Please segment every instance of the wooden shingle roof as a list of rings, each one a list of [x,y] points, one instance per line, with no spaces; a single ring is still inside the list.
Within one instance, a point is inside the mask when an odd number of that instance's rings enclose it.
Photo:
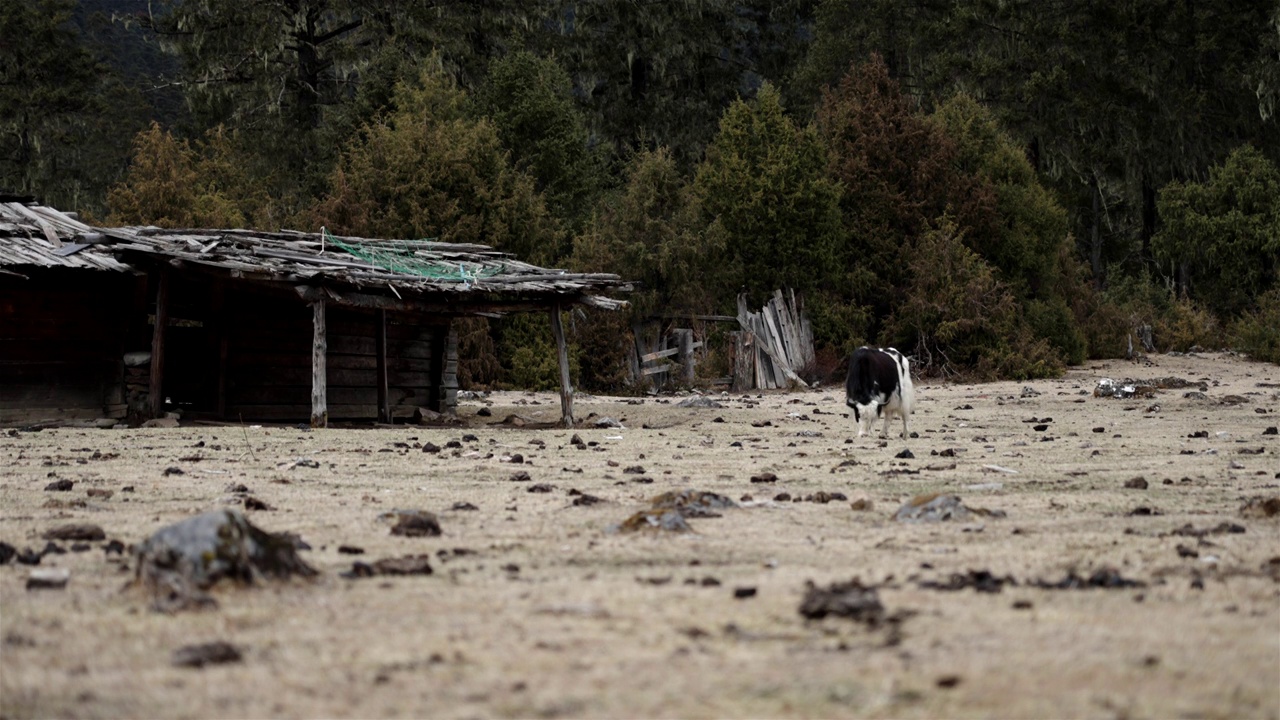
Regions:
[[[616,309],[627,303],[601,294],[632,289],[617,274],[577,273],[534,266],[485,245],[403,240],[382,240],[289,231],[269,232],[240,229],[165,229],[153,227],[93,228],[51,208],[19,202],[0,203],[0,266],[58,266],[128,271],[147,263],[190,264],[237,279],[295,285],[301,294],[323,287],[336,299],[344,288],[403,301],[411,297],[489,307],[496,304],[552,301]]]

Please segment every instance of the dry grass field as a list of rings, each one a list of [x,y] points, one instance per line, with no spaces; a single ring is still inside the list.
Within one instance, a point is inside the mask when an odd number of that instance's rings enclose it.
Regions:
[[[535,424],[559,417],[553,395],[505,392],[463,402],[460,426],[308,431],[286,426],[192,426],[150,430],[0,430],[0,541],[39,553],[50,529],[73,522],[99,525],[106,541],[61,542],[36,565],[0,565],[0,718],[529,717],[985,717],[1280,718],[1280,517],[1241,509],[1249,498],[1280,496],[1280,405],[1280,368],[1220,354],[1092,363],[1057,380],[976,385],[918,383],[913,439],[854,438],[840,389],[714,397],[723,407],[679,408],[682,398],[579,398],[576,411],[619,420],[622,428],[536,429],[501,422],[514,413]],[[103,550],[108,541],[138,544],[159,528],[212,508],[243,507],[248,496],[268,507],[243,511],[259,528],[300,535],[316,578],[215,586],[213,609],[155,612],[142,590],[128,587],[137,559]],[[661,493],[689,488],[726,495],[740,506],[687,520],[693,532],[610,531]],[[809,580],[820,587],[854,578],[874,589],[884,609],[882,623],[799,614]],[[958,495],[966,505],[1005,513],[929,524],[893,520],[904,500],[933,491]],[[1205,385],[1128,399],[1094,397],[1092,390],[1104,378],[1180,378]],[[346,578],[354,563],[429,553],[433,574]],[[439,537],[395,537],[383,515],[399,508],[435,512],[443,532]],[[195,668],[173,664],[176,649],[221,640],[240,650],[240,661]],[[64,589],[27,589],[32,569],[69,569]],[[1116,587],[1055,587],[1095,576]],[[69,491],[45,490],[60,479],[72,481]]]

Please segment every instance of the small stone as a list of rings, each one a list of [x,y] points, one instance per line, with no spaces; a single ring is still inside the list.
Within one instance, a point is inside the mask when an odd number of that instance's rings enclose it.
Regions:
[[[25,585],[27,590],[40,589],[65,589],[70,577],[70,571],[63,568],[43,568],[30,571]]]
[[[754,597],[757,595],[757,587],[735,587],[733,594],[734,599],[744,599]]]
[[[859,498],[851,502],[850,505],[852,510],[861,512],[873,510],[873,503],[870,499],[863,497],[865,498]]]
[[[86,491],[86,495],[89,497],[104,499],[109,499],[114,495],[114,491],[109,489],[97,488],[91,488]]]
[[[45,486],[44,490],[48,492],[64,492],[72,490],[74,485],[74,481],[66,479],[59,479]]]
[[[914,459],[915,457],[913,453],[908,449],[904,449],[896,454],[894,458],[903,459]]]
[[[1143,476],[1138,476],[1125,481],[1124,487],[1130,489],[1146,489],[1150,486],[1148,482]]]
[[[166,468],[162,473],[164,477],[185,475],[185,471],[180,468],[175,466],[171,466]]]
[[[528,471],[518,471],[509,476],[508,481],[513,482],[528,482],[532,479]]]
[[[758,475],[753,476],[749,479],[751,483],[776,483],[778,479],[775,473],[769,472],[765,472]]]
[[[345,545],[338,545],[337,552],[341,554],[359,555],[365,553],[365,550],[361,547],[343,544]]]
[[[553,491],[553,486],[546,483],[539,483],[530,486],[526,491],[530,493],[549,493]]]
[[[1277,428],[1277,426],[1270,426],[1263,430],[1263,435],[1275,435],[1280,434],[1280,429]]]
[[[441,450],[441,448],[435,444],[431,442],[426,442],[422,447],[422,452],[427,453],[439,453]]]

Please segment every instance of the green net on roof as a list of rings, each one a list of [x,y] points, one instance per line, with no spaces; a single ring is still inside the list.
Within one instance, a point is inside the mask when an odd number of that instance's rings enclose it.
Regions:
[[[325,241],[368,263],[394,272],[419,276],[431,280],[460,282],[469,284],[479,279],[501,274],[505,268],[503,264],[487,267],[481,264],[424,257],[418,254],[427,249],[421,244],[435,239],[391,241],[380,241],[376,246],[351,244],[343,242],[322,227],[321,232]]]

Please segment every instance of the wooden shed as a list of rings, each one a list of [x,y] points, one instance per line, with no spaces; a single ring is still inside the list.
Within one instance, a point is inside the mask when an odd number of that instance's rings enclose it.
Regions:
[[[326,424],[331,420],[392,422],[423,407],[446,414],[456,406],[457,342],[452,320],[465,316],[498,316],[514,312],[549,312],[561,361],[563,421],[572,423],[572,397],[560,312],[579,304],[616,310],[626,303],[600,293],[630,289],[618,276],[539,268],[482,245],[343,237],[317,233],[230,230],[90,227],[65,214],[13,198],[0,198],[0,424],[78,417],[155,417],[174,410],[186,418]]]

